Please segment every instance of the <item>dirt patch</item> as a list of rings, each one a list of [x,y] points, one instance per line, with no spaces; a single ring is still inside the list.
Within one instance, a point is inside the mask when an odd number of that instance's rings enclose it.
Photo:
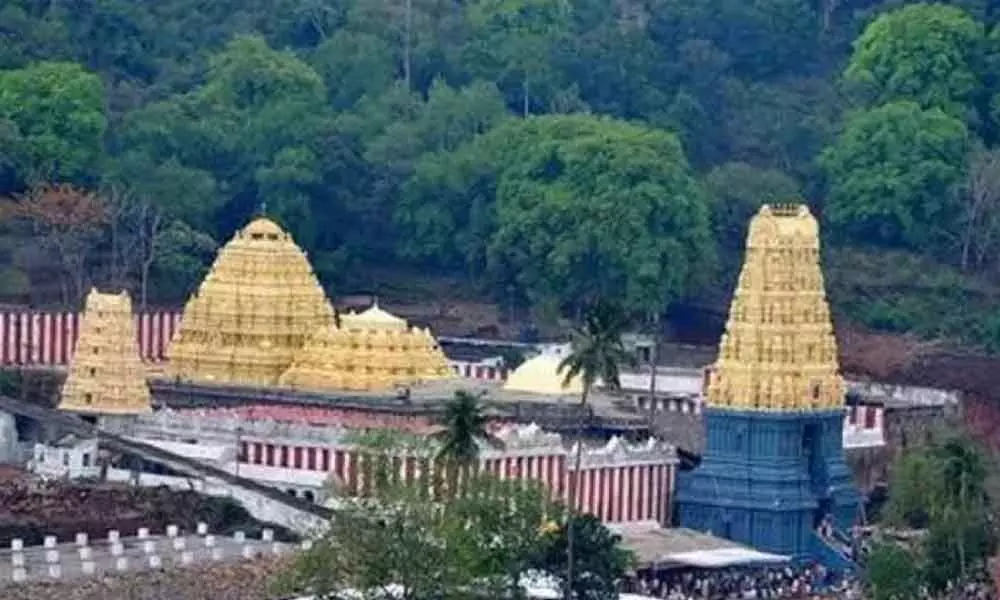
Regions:
[[[58,482],[43,483],[27,479],[0,481],[0,547],[7,546],[13,538],[23,539],[26,545],[40,545],[46,535],[54,535],[63,542],[73,540],[76,533],[83,532],[95,539],[105,537],[109,529],[116,529],[126,536],[144,526],[155,532],[165,531],[167,525],[176,525],[184,531],[195,531],[198,522],[207,523],[211,531],[221,534],[242,530],[253,536],[265,525],[256,522],[243,507],[229,500],[202,496],[194,492],[177,492],[164,488],[138,488],[108,484],[73,484]],[[276,527],[277,536],[288,539],[290,534]]]

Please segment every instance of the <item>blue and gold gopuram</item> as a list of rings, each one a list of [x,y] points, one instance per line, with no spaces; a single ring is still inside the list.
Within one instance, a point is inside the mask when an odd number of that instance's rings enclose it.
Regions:
[[[824,552],[814,530],[825,515],[833,518],[838,528],[849,528],[856,520],[860,498],[843,455],[844,383],[839,373],[837,351],[819,260],[819,226],[805,205],[763,206],[750,223],[746,254],[717,358],[706,375],[704,418],[707,441],[700,466],[680,476],[677,498],[681,526],[707,532],[771,552],[802,557]]]

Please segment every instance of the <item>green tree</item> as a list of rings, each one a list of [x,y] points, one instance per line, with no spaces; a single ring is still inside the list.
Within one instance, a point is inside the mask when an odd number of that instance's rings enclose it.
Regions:
[[[573,333],[571,353],[560,363],[558,371],[564,378],[565,386],[579,377],[582,385],[574,455],[574,467],[569,492],[570,520],[578,506],[584,428],[588,409],[588,399],[595,384],[599,381],[608,389],[620,388],[619,373],[620,366],[632,362],[633,356],[624,346],[623,337],[629,324],[627,317],[620,307],[603,300],[597,302],[587,311],[581,324]],[[577,553],[575,546],[576,527],[568,527],[566,553],[566,600],[572,600],[575,583],[579,575],[576,568]]]
[[[300,554],[280,584],[281,592],[308,592],[320,598],[332,598],[345,589],[359,590],[364,597],[376,598],[388,585],[400,586],[403,598],[410,599],[468,597],[470,587],[480,589],[489,597],[524,597],[518,585],[520,575],[531,567],[542,546],[542,522],[554,509],[539,486],[516,481],[503,481],[487,476],[477,476],[469,481],[466,493],[442,503],[429,500],[425,491],[428,482],[420,479],[409,482],[387,481],[378,487],[377,494],[366,498],[343,499],[328,529],[311,550]]]
[[[844,130],[834,143],[823,152],[821,163],[831,181],[823,216],[836,232],[860,241],[907,246],[916,249],[935,247],[940,249],[951,240],[960,207],[956,186],[964,176],[964,166],[970,144],[969,134],[961,121],[936,108],[923,110],[915,102],[897,102],[859,113],[848,120]]]
[[[787,203],[801,196],[800,185],[792,178],[778,170],[757,168],[745,163],[736,162],[723,164],[710,171],[705,178],[705,188],[711,204],[713,227],[717,243],[729,252],[742,254],[747,228],[751,218],[763,204]]]
[[[904,454],[893,467],[890,498],[884,514],[890,524],[928,529],[928,535],[921,543],[927,583],[936,590],[944,589],[948,582],[962,580],[970,571],[971,567],[991,556],[995,540],[990,516],[992,503],[985,489],[988,469],[985,456],[980,449],[964,438],[948,437],[929,446],[916,448]]]
[[[40,62],[21,69],[0,71],[0,122],[8,128],[5,141],[15,147],[13,151],[4,149],[4,153],[14,159],[17,178],[22,182],[89,180],[93,178],[103,156],[103,137],[108,124],[104,110],[105,98],[104,87],[99,76],[76,64],[61,62]]]
[[[149,106],[131,118],[124,135],[123,165],[169,164],[172,159],[174,172],[183,172],[188,179],[201,178],[198,189],[210,194],[212,187],[222,195],[213,203],[194,203],[190,217],[195,221],[214,211],[219,233],[229,233],[265,202],[271,214],[283,220],[308,247],[314,242],[319,231],[312,210],[327,203],[318,188],[321,181],[321,161],[317,150],[329,116],[325,108],[325,87],[319,75],[290,52],[274,51],[259,37],[237,37],[211,59],[206,83],[191,93]],[[218,184],[214,186],[199,173],[210,173]],[[132,177],[132,185],[140,188],[145,184]]]
[[[456,494],[459,480],[467,480],[477,465],[479,454],[479,442],[491,439],[486,428],[488,421],[482,410],[477,396],[467,391],[459,390],[446,404],[442,425],[444,429],[439,436],[440,447],[437,458],[451,469],[450,484],[451,492]]]
[[[618,584],[635,560],[633,555],[620,547],[620,537],[612,533],[593,515],[572,514],[565,523],[556,529],[547,532],[542,539],[541,550],[532,563],[535,568],[563,581],[564,591],[572,591],[573,597],[582,600],[613,600],[618,598]],[[573,536],[576,557],[574,578],[571,583],[563,579],[566,575],[569,540]],[[571,527],[574,533],[569,533]]]
[[[516,284],[535,305],[555,302],[571,310],[597,299],[618,296],[635,311],[656,312],[693,290],[711,257],[708,210],[701,188],[691,174],[677,138],[667,132],[643,128],[617,121],[581,116],[535,118],[496,129],[484,143],[495,145],[491,156],[505,161],[496,185],[496,224],[486,252],[487,268],[496,282]]]
[[[335,109],[342,110],[352,108],[363,96],[381,94],[390,87],[395,79],[395,64],[391,50],[384,41],[373,35],[345,30],[339,30],[317,47],[312,56],[311,63],[324,80],[328,91],[329,102]]]
[[[918,597],[922,581],[922,576],[916,559],[910,552],[896,544],[884,542],[873,545],[866,563],[866,586],[873,600],[900,600]]]
[[[882,14],[870,24],[854,44],[854,52],[845,73],[846,80],[869,86],[875,105],[909,99],[925,108],[941,108],[961,118],[965,117],[970,104],[980,87],[979,71],[984,34],[983,26],[961,9],[953,6],[920,3]]]
[[[568,24],[569,3],[562,0],[478,0],[469,4],[468,16],[472,29],[471,33],[472,41],[464,50],[476,76],[494,81],[500,89],[504,90],[511,106],[516,107],[523,116],[527,116],[537,109],[545,109],[558,89],[557,74],[548,58],[556,41],[566,32]]]

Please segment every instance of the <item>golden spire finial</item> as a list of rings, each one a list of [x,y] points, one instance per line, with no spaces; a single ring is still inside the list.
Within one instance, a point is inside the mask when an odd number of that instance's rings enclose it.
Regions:
[[[209,273],[186,306],[181,325],[168,350],[169,374],[180,379],[249,385],[274,385],[309,337],[317,328],[333,324],[332,309],[304,254],[288,233],[270,219],[259,216],[243,228],[221,250]]]
[[[67,377],[61,392],[59,409],[94,414],[138,414],[151,412],[150,394],[146,381],[146,372],[140,358],[131,301],[126,292],[103,294],[93,288],[87,296],[78,339]]]
[[[710,370],[706,394],[708,404],[720,408],[779,411],[836,409],[843,405],[844,390],[838,367],[837,349],[819,261],[819,225],[804,204],[762,206],[750,223],[745,260],[733,298],[725,333],[721,340],[718,359]]]

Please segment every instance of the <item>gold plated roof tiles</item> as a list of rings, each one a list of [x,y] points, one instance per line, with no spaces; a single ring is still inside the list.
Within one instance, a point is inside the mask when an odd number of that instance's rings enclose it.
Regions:
[[[184,380],[251,385],[273,385],[292,362],[293,358],[313,332],[332,323],[332,309],[304,254],[288,233],[268,218],[257,218],[240,231],[221,250],[209,273],[196,292],[188,301],[181,324],[168,350],[168,375]]]
[[[146,381],[146,370],[140,358],[131,301],[127,293],[103,294],[94,289],[88,294],[75,350],[61,394],[59,409],[92,414],[114,414],[118,415],[147,413],[151,411],[150,394]]]
[[[843,406],[844,384],[839,373],[836,344],[820,265],[818,224],[805,205],[775,206],[764,205],[752,220],[749,228],[745,261],[735,291],[725,332],[721,340],[718,359],[709,371],[706,400],[713,407],[748,410],[791,411],[835,409]]]
[[[421,382],[452,377],[446,358],[428,329],[409,327],[406,321],[381,309],[376,305],[359,314],[350,313],[341,316],[341,326],[329,325],[321,327],[296,357],[292,365],[280,378],[280,385],[301,389],[361,391],[390,390],[398,386],[414,385]]]

